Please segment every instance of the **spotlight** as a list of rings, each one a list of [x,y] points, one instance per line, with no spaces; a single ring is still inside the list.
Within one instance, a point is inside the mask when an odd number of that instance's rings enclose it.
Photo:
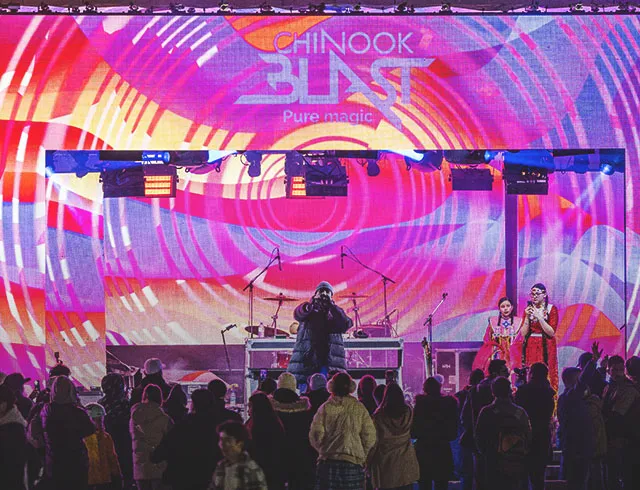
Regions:
[[[404,155],[404,159],[408,170],[413,168],[425,172],[432,172],[440,170],[443,159],[443,152],[439,150],[411,150],[407,152],[397,152]]]
[[[285,158],[284,170],[287,177],[303,177],[305,174],[305,160],[302,154],[296,151],[291,151],[286,153]]]
[[[377,176],[380,174],[381,170],[378,164],[377,160],[367,160],[367,172],[368,176],[373,177]]]
[[[574,157],[573,165],[573,169],[576,174],[584,174],[587,172],[589,165],[589,159],[588,155],[578,155]]]
[[[248,171],[248,175],[253,178],[261,176],[261,167],[262,155],[260,152],[252,151],[247,151],[243,154],[249,165]]]
[[[616,172],[624,173],[624,163],[625,157],[624,150],[620,149],[602,149],[599,151],[600,161],[600,171],[606,175],[612,175]]]
[[[605,175],[613,175],[615,172],[615,168],[612,164],[608,163],[602,163],[600,166],[600,172],[604,174]]]

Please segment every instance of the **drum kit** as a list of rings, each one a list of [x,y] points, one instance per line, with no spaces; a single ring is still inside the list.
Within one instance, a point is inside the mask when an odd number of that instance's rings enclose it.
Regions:
[[[370,296],[353,292],[335,297],[339,300],[346,300],[351,301],[353,306],[349,310],[353,312],[354,320],[354,325],[346,335],[353,338],[383,337],[391,335],[391,323],[388,314],[384,319],[372,324],[362,324],[360,317],[359,310],[358,300],[369,298]],[[278,303],[275,313],[271,318],[271,322],[268,326],[261,323],[257,325],[249,325],[243,329],[253,338],[288,338],[295,337],[299,326],[298,322],[294,322],[285,330],[278,328],[278,323],[279,313],[284,303],[301,301],[299,299],[287,296],[280,292],[277,296],[265,297],[261,299]]]

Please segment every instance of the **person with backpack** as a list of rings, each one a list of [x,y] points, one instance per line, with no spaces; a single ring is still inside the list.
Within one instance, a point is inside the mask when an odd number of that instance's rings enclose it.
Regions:
[[[524,490],[527,486],[527,457],[531,443],[532,433],[529,418],[525,410],[511,401],[511,383],[506,377],[498,377],[493,382],[491,386],[495,401],[481,410],[477,420],[475,435],[477,448],[484,460],[487,487],[493,490]]]

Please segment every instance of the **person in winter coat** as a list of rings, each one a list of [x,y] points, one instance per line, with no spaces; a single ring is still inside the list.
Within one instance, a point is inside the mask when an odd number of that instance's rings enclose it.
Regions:
[[[377,383],[375,379],[372,375],[365,375],[359,380],[357,391],[358,399],[367,409],[371,415],[375,412],[378,407],[378,403],[374,397],[374,392],[377,386]]]
[[[163,401],[169,398],[172,386],[166,382],[163,376],[163,368],[164,366],[161,360],[157,358],[150,358],[145,361],[143,369],[145,375],[142,379],[139,385],[134,388],[131,393],[131,406],[141,402],[144,390],[148,385],[153,384],[157,386],[161,389],[162,397]]]
[[[215,415],[215,403],[213,394],[205,389],[197,389],[192,394],[192,411],[182,420],[174,425],[165,436],[152,454],[152,461],[156,463],[163,461],[167,461],[167,466],[163,476],[163,481],[169,484],[173,490],[207,490],[216,466],[222,457],[218,444],[217,419]]]
[[[9,387],[0,385],[0,487],[4,490],[25,490],[25,467],[27,459],[26,422],[15,404],[15,395]]]
[[[512,391],[510,381],[504,377],[498,377],[492,383],[491,388],[495,399],[490,405],[483,407],[478,416],[475,433],[476,443],[485,465],[486,483],[488,488],[492,490],[524,490],[527,486],[527,466],[526,461],[531,441],[531,428],[528,416],[524,409],[514,404],[511,400]]]
[[[238,413],[225,407],[225,398],[227,391],[227,386],[221,379],[216,379],[208,382],[207,389],[214,395],[214,414],[218,424],[219,424],[227,420],[235,421],[242,423],[242,418]]]
[[[256,392],[249,399],[249,419],[246,424],[251,440],[249,452],[254,459],[264,472],[269,490],[284,490],[286,481],[286,467],[289,463],[284,459],[285,449],[285,434],[283,424],[275,412],[270,398],[262,392]]]
[[[6,376],[3,385],[7,387],[13,392],[16,399],[15,405],[18,409],[25,420],[27,419],[34,404],[29,398],[24,395],[24,385],[31,380],[28,378],[24,378],[22,374],[18,373],[13,373]]]
[[[129,430],[129,423],[131,412],[131,404],[127,396],[123,377],[119,374],[113,373],[109,373],[101,379],[101,386],[104,396],[97,402],[105,408],[104,427],[105,431],[111,436],[115,448],[125,487],[129,488],[133,480],[132,442]]]
[[[416,395],[411,434],[416,440],[416,452],[420,468],[420,489],[430,489],[434,483],[436,490],[446,489],[453,472],[453,457],[450,444],[457,436],[458,409],[455,397],[442,395],[440,382],[434,377],[428,377],[423,386],[424,394]]]
[[[529,416],[532,430],[532,442],[528,458],[528,474],[532,490],[544,490],[545,474],[546,467],[551,455],[551,421],[555,406],[555,392],[551,387],[548,377],[548,367],[542,363],[535,363],[531,366],[527,383],[519,387],[515,396],[515,403],[523,408]]]
[[[51,401],[44,406],[40,414],[44,433],[45,449],[45,475],[54,489],[77,490],[86,490],[88,486],[88,478],[89,464],[87,450],[83,439],[95,432],[95,426],[84,409],[80,406],[74,384],[65,376],[59,376],[54,379],[51,389]]]
[[[120,490],[122,487],[122,477],[113,441],[111,437],[104,429],[104,418],[106,414],[104,407],[96,403],[90,403],[86,407],[90,417],[96,428],[96,432],[84,439],[87,448],[89,459],[89,477],[88,482],[90,490]]]
[[[163,401],[162,408],[171,418],[174,424],[176,424],[182,420],[187,415],[188,411],[187,407],[188,401],[187,395],[181,385],[175,384],[171,389],[168,397]]]
[[[311,446],[309,440],[309,431],[312,419],[311,406],[308,398],[299,396],[296,392],[296,379],[291,373],[285,372],[278,377],[278,387],[273,394],[272,401],[274,409],[281,421],[285,431],[285,452],[284,457],[287,462],[287,467],[286,471],[288,484],[288,490],[302,490],[312,488],[315,481],[315,463],[317,455]]]
[[[366,408],[352,395],[356,390],[356,384],[347,373],[336,373],[327,386],[332,395],[327,402],[321,406],[313,419],[309,435],[310,442],[318,453],[319,459],[316,471],[316,490],[362,490],[365,479],[364,467],[370,452],[376,441],[376,429]]]
[[[418,481],[420,474],[419,465],[414,448],[411,443],[411,430],[413,419],[412,409],[406,404],[403,391],[397,383],[390,383],[386,387],[382,402],[373,415],[373,421],[376,428],[377,442],[369,457],[368,469],[372,479],[373,486],[378,489],[394,489],[411,490],[414,482]]]
[[[139,490],[156,490],[161,488],[161,479],[167,463],[154,464],[151,460],[151,454],[172,426],[172,422],[169,416],[161,409],[162,397],[161,389],[155,385],[147,385],[144,390],[141,403],[134,405],[132,409],[130,424],[130,432],[132,437],[133,459],[133,475]]]
[[[325,375],[321,373],[316,373],[309,377],[308,382],[308,390],[303,394],[310,400],[312,418],[317,412],[320,406],[328,400],[330,396],[330,394],[327,389],[327,379]]]
[[[292,356],[287,369],[291,373],[295,375],[301,392],[305,391],[308,376],[319,372],[327,375],[331,370],[346,371],[346,361],[342,334],[352,327],[353,322],[340,307],[333,302],[333,287],[327,282],[323,281],[317,287],[311,301],[300,304],[296,309],[294,313],[295,320],[300,323]]]

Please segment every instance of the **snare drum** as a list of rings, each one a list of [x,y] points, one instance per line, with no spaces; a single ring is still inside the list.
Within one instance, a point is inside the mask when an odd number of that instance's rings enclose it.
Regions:
[[[290,359],[292,355],[290,352],[278,352],[276,356],[276,359],[277,367],[283,369],[287,369]]]

